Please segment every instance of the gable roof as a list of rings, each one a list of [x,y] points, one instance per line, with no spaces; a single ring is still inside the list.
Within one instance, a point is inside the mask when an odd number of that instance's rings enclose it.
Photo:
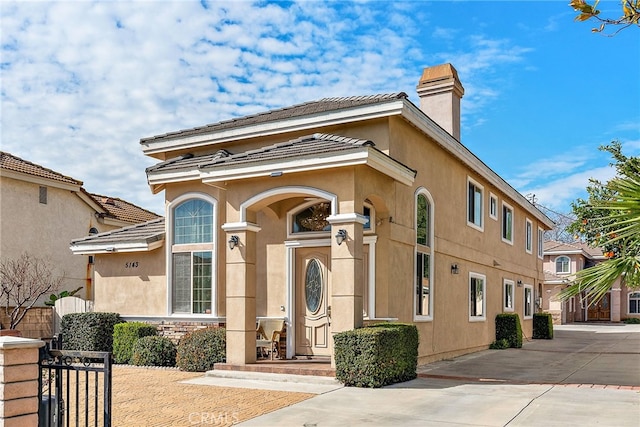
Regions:
[[[118,229],[73,240],[70,247],[73,253],[82,255],[89,254],[121,252],[132,252],[149,251],[162,246],[165,238],[165,219],[161,217],[150,221],[125,227]]]
[[[576,241],[569,243],[550,240],[544,242],[543,249],[543,253],[546,255],[561,255],[580,254],[589,259],[605,259],[601,248],[591,246],[581,241]]]
[[[139,223],[154,220],[161,216],[119,198],[111,197],[95,194],[89,194],[102,208],[105,212],[104,216],[108,216],[118,220],[130,223]]]
[[[213,154],[197,156],[187,154],[147,168],[148,181],[157,190],[164,184],[175,180],[200,179],[206,183],[261,176],[267,176],[279,173],[321,169],[345,165],[366,164],[407,185],[413,182],[416,172],[377,149],[372,141],[329,134],[317,133],[310,135],[244,152],[233,154],[225,150],[221,150]],[[290,163],[294,158],[296,163]]]
[[[30,162],[6,152],[0,150],[0,170],[10,171],[31,176],[66,184],[70,184],[74,186],[82,186],[83,182],[31,162]]]

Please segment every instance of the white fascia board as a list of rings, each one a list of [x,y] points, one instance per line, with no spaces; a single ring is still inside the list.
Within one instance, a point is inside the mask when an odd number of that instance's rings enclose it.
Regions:
[[[415,180],[416,173],[409,168],[394,161],[389,157],[378,151],[373,149],[369,149],[369,157],[367,163],[367,165],[405,185],[412,186]]]
[[[13,179],[31,183],[39,185],[62,189],[75,192],[79,192],[81,187],[80,185],[58,181],[59,180],[50,179],[13,171],[5,169],[0,169],[0,177]]]
[[[463,145],[440,127],[415,106],[409,102],[405,102],[402,114],[407,120],[423,132],[433,138],[436,142],[485,179],[494,186],[502,191],[543,224],[552,229],[555,224],[537,209],[532,206],[530,202]]]
[[[380,104],[368,105],[331,112],[319,113],[315,115],[290,118],[290,119],[228,129],[180,138],[178,135],[174,138],[167,136],[168,140],[162,139],[158,141],[150,140],[141,143],[144,155],[152,156],[170,151],[190,149],[233,141],[300,131],[339,124],[368,120],[402,114],[404,103],[402,99],[392,102],[387,102]]]
[[[147,180],[149,185],[156,185],[163,184],[180,182],[200,179],[200,172],[196,169],[192,169],[184,171],[162,172],[153,172],[147,173]]]
[[[70,246],[71,251],[75,255],[109,254],[114,253],[143,252],[151,251],[164,245],[164,238],[163,240],[155,241],[151,243],[143,242],[131,242],[123,243],[74,245]]]

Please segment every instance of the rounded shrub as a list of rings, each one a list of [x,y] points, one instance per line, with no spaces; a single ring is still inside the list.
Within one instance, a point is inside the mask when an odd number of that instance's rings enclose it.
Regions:
[[[213,369],[213,363],[224,362],[226,355],[226,328],[208,328],[194,331],[186,335],[180,340],[177,350],[176,364],[182,371],[203,372]]]
[[[114,325],[113,340],[113,354],[115,363],[125,364],[130,363],[133,353],[133,347],[139,338],[157,335],[156,327],[142,322],[128,322]]]
[[[146,336],[137,340],[133,347],[132,352],[131,363],[137,366],[175,366],[176,358],[176,348],[172,341],[166,337],[156,336]]]

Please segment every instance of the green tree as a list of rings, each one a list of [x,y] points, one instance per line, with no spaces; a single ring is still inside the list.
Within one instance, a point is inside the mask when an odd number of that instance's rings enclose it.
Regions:
[[[619,278],[630,288],[640,288],[640,157],[626,157],[622,152],[620,142],[614,141],[610,145],[599,148],[603,151],[608,151],[615,161],[611,164],[616,170],[616,177],[605,184],[593,179],[587,188],[588,200],[579,199],[572,203],[572,209],[577,219],[568,229],[582,238],[591,246],[601,248],[606,260],[578,272],[574,281],[559,296],[564,299],[577,295],[584,291],[590,301],[597,301],[610,290],[614,282]]]
[[[603,32],[607,26],[615,26],[617,29],[610,35],[614,35],[623,29],[633,25],[640,26],[640,0],[621,0],[621,7],[622,15],[618,18],[604,18],[600,16],[601,11],[597,7],[600,0],[596,0],[590,4],[584,0],[572,0],[569,4],[578,14],[575,19],[577,21],[586,21],[592,19],[600,22],[599,27],[592,29],[592,32]]]

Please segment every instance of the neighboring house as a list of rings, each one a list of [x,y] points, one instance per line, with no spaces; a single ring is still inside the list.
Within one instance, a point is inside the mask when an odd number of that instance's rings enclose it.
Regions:
[[[149,321],[174,331],[207,324],[224,324],[227,329],[227,363],[248,364],[256,360],[256,318],[283,318],[287,321],[286,356],[333,356],[333,334],[379,320],[415,323],[420,333],[419,362],[423,363],[484,349],[495,339],[495,315],[506,311],[519,314],[525,334],[531,336],[537,284],[544,281],[542,235],[554,224],[460,142],[460,100],[464,91],[453,66],[446,64],[425,69],[418,85],[420,108],[412,103],[404,93],[324,99],[199,127],[141,139],[143,153],[160,161],[146,172],[153,193],[165,192],[166,224],[160,220],[71,242],[75,254],[96,255],[96,310],[118,312],[126,318]]]
[[[25,160],[6,152],[0,152],[0,258],[5,259],[16,259],[24,253],[46,260],[55,268],[55,273],[63,276],[63,290],[72,290],[84,286],[84,292],[79,292],[78,296],[91,300],[93,296],[92,278],[93,256],[82,257],[74,256],[69,249],[69,242],[73,239],[93,233],[98,233],[120,228],[124,226],[157,218],[157,215],[122,200],[89,193],[82,187],[82,182]]]
[[[590,302],[584,294],[573,297],[563,302],[557,299],[556,295],[574,279],[577,272],[606,260],[601,249],[591,247],[585,243],[577,241],[569,244],[555,241],[545,241],[544,246],[544,263],[545,279],[540,293],[542,297],[541,306],[543,310],[552,314],[556,324],[589,321],[607,321],[618,322],[627,318],[640,318],[640,292],[629,289],[618,280],[614,284],[610,292],[606,293],[600,301]]]

